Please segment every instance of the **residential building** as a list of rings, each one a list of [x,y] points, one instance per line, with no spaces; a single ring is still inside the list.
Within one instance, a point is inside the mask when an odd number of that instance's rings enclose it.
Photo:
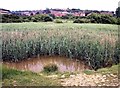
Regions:
[[[0,8],[0,14],[11,14],[10,10],[8,10]]]

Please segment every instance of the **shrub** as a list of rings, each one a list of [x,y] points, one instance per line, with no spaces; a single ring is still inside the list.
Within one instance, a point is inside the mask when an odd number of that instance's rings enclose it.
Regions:
[[[117,20],[117,24],[120,25],[120,17],[118,17]]]
[[[3,14],[2,17],[2,23],[10,23],[15,22],[13,23],[26,22],[40,22],[40,21],[44,22],[53,21],[53,18],[51,16],[47,15],[41,15],[29,16],[25,16],[11,15]]]
[[[91,23],[97,23],[110,24],[116,24],[117,23],[117,19],[114,17],[110,15],[106,14],[102,14],[92,13],[92,14],[87,17],[87,18],[91,20]]]
[[[40,22],[40,21],[44,22],[53,21],[53,18],[48,15],[42,15],[44,14],[40,15],[36,15],[32,17],[32,21],[35,22]]]
[[[53,21],[53,18],[49,16],[44,16],[43,20],[44,22]]]
[[[101,15],[101,23],[110,24],[116,24],[117,23],[117,19],[114,17],[107,15]]]
[[[64,23],[62,21],[57,19],[58,20],[53,21],[56,23]]]
[[[22,22],[22,18],[21,20],[20,16],[14,15],[10,14],[12,15],[3,14],[2,17],[2,23],[11,23],[12,22],[17,23]]]
[[[58,71],[58,69],[57,65],[53,64],[49,64],[45,66],[43,71],[48,73]]]
[[[90,20],[88,19],[77,19],[72,22],[74,23],[90,23]]]

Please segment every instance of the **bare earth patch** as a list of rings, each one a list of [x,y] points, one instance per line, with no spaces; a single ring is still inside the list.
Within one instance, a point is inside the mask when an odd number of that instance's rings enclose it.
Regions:
[[[74,75],[70,75],[70,77],[68,78],[61,79],[61,85],[64,86],[119,86],[119,84],[120,84],[118,80],[118,76],[117,75],[109,74],[104,75],[100,74],[97,74],[87,75],[84,73],[79,73],[81,74]]]

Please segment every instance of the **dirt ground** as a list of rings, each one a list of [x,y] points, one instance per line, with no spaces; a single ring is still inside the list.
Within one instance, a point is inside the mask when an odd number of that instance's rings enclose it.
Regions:
[[[64,86],[119,86],[120,84],[120,82],[118,80],[118,76],[113,74],[104,74],[106,75],[98,74],[86,75],[85,73],[81,73],[81,74],[74,75],[70,75],[70,77],[69,78],[65,78],[61,79],[61,84]]]

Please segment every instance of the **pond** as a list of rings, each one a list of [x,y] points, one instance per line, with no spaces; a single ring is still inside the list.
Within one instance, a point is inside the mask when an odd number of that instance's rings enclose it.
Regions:
[[[84,71],[86,69],[90,69],[89,66],[85,65],[83,61],[81,61],[74,59],[67,58],[65,57],[53,56],[49,57],[51,56],[43,56],[45,57],[33,58],[28,59],[30,60],[25,60],[18,62],[3,62],[3,63],[7,68],[11,68],[20,70],[25,71],[40,72],[43,70],[43,67],[49,64],[56,64],[58,66],[58,70],[61,72],[67,72],[65,71],[69,72],[80,71]]]

